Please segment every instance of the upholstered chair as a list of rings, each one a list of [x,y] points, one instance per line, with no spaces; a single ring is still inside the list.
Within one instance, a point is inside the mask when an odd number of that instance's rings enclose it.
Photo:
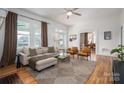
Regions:
[[[78,54],[78,59],[80,55],[81,56],[87,57],[87,61],[89,56],[91,57],[91,49],[87,47],[85,47],[81,49]]]

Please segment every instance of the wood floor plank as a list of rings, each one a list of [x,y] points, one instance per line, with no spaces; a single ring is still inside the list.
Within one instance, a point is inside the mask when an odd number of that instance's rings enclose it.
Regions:
[[[112,58],[108,56],[99,56],[101,55],[97,56],[97,63],[96,67],[94,71],[86,83],[89,84],[112,84],[113,83],[112,74]]]
[[[26,84],[36,84],[37,82],[31,75],[30,73],[25,70],[25,68],[20,68],[22,69],[18,70],[17,74],[18,74],[21,80]]]
[[[113,83],[112,74],[112,58],[108,56],[99,56],[101,55],[97,56],[97,63],[96,67],[86,83],[87,84],[111,84]],[[16,69],[16,66],[14,65],[13,65],[0,69],[0,77],[8,75],[13,73],[17,73],[20,78],[23,82],[25,84],[37,84],[37,80],[34,79],[30,73],[31,72],[29,72],[24,68],[26,67],[19,68],[21,69]]]
[[[37,82],[31,75],[30,73],[26,71],[24,67],[17,69],[15,64],[13,65],[11,65],[0,69],[0,78],[3,77],[7,76],[14,73],[18,73],[17,74],[21,80],[22,80],[24,84],[36,84]]]
[[[17,72],[16,65],[14,65],[16,64],[12,65],[2,68],[0,68],[0,78],[4,77]]]

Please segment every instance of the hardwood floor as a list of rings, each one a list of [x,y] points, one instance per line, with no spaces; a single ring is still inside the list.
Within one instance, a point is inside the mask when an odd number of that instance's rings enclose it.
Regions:
[[[0,77],[4,77],[11,74],[15,73],[17,70],[15,65],[11,65],[0,69]]]
[[[20,68],[17,72],[18,75],[25,85],[26,84],[37,84],[37,81],[32,77],[30,73],[25,70],[25,68]]]
[[[112,58],[107,56],[97,56],[97,63],[96,67],[90,77],[86,83],[87,84],[111,84],[113,83],[112,76]],[[15,65],[13,65],[0,69],[0,77],[2,77],[13,73],[17,73],[20,78],[23,82],[25,84],[36,84],[37,82],[31,75],[30,73],[26,71],[25,67],[19,68],[21,69],[16,69]]]
[[[97,64],[95,69],[91,75],[89,79],[86,83],[89,84],[112,84],[113,83],[112,74],[112,58],[108,56],[97,56]]]
[[[31,73],[29,73],[24,69],[26,68],[21,67],[23,68],[18,69],[17,70],[15,65],[11,65],[0,69],[0,77],[4,77],[9,75],[12,74],[17,73],[17,74],[24,84],[35,84],[38,82],[29,74]]]

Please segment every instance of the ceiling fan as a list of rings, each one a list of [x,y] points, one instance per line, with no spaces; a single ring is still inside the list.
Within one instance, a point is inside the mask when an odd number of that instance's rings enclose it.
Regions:
[[[70,16],[74,15],[81,16],[81,14],[77,12],[74,12],[80,8],[71,8],[73,9],[69,8],[65,8],[66,13],[67,17],[68,20]]]

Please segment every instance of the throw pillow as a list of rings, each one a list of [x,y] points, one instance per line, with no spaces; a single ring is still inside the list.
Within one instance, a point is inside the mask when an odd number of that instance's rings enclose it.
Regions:
[[[55,51],[54,47],[48,47],[48,53],[55,53]]]
[[[30,55],[29,48],[23,48],[21,52],[27,55],[28,57]]]
[[[36,49],[29,48],[30,54],[30,56],[34,56],[37,55]]]
[[[43,53],[43,49],[41,48],[37,48],[39,49],[36,49],[37,54],[42,54]]]
[[[42,47],[42,51],[43,53],[47,53],[48,51],[48,47]]]

